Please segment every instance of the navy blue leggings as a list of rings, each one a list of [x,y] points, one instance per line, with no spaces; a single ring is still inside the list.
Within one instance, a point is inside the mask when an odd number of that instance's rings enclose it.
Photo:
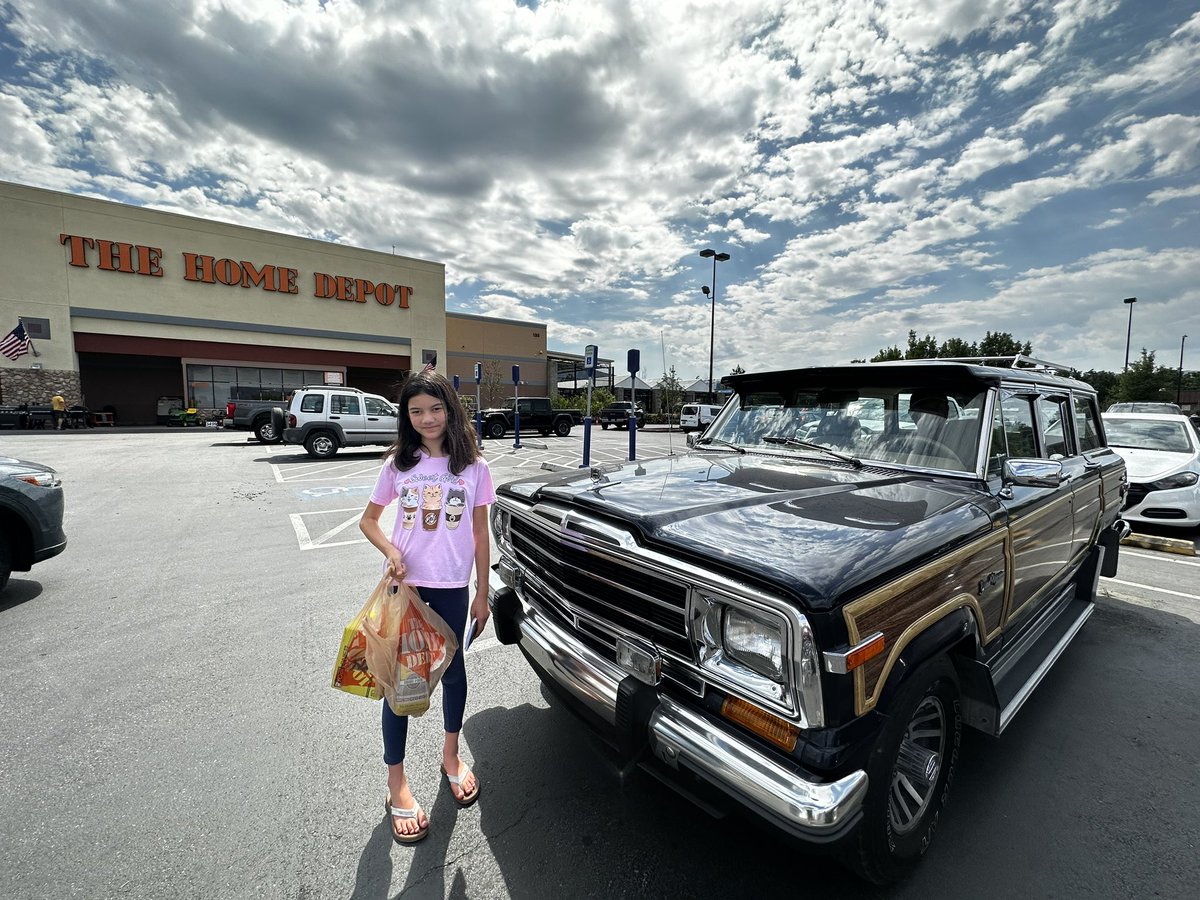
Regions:
[[[415,587],[421,598],[451,626],[461,644],[441,679],[444,728],[447,733],[461,732],[467,697],[467,680],[461,645],[468,610],[469,588],[464,586],[460,588],[441,588]],[[396,765],[404,761],[409,716],[395,716],[385,699],[382,703],[382,724],[385,765]]]

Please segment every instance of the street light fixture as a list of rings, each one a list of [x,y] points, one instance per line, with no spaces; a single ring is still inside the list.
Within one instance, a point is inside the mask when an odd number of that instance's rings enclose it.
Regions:
[[[726,261],[730,259],[730,255],[723,252],[719,253],[707,247],[698,254],[703,258],[712,258],[713,264],[711,299],[710,344],[710,354],[708,384],[709,389],[708,398],[710,403],[715,403],[715,392],[713,388],[713,356],[715,337],[715,307],[717,291],[716,286],[716,273],[717,263]],[[706,295],[710,293],[706,286],[703,290]]]
[[[1129,322],[1127,330],[1127,342],[1124,371],[1128,371],[1132,318],[1133,304],[1137,302],[1137,297],[1132,297],[1123,299],[1123,303],[1129,306]]]

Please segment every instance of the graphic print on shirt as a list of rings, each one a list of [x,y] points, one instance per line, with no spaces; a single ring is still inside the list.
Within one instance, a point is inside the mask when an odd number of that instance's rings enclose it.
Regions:
[[[447,496],[445,518],[447,528],[453,530],[459,526],[465,508],[466,496],[465,489],[449,488]]]
[[[440,484],[423,485],[422,492],[422,526],[425,531],[436,531],[440,516],[442,505],[443,492]]]
[[[403,528],[411,530],[414,527],[417,517],[419,502],[419,496],[418,489],[414,486],[406,485],[403,490],[401,500],[403,513],[402,520]]]

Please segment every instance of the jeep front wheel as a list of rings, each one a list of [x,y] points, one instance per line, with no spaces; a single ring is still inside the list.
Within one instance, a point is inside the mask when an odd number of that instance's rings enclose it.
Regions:
[[[304,447],[310,456],[317,459],[325,459],[334,456],[338,449],[338,442],[332,433],[325,431],[318,431],[310,434],[304,441]]]
[[[962,721],[957,680],[952,664],[943,657],[923,665],[902,685],[889,709],[887,721],[870,756],[867,769],[870,786],[863,807],[863,819],[849,863],[863,878],[880,885],[895,881],[924,855],[931,843],[954,776],[960,744]]]
[[[504,437],[505,431],[505,425],[500,421],[494,420],[486,424],[486,432],[487,436],[493,439],[499,439]]]
[[[564,437],[569,436],[571,429],[571,423],[565,419],[560,419],[555,425],[554,430],[555,434],[560,437]]]

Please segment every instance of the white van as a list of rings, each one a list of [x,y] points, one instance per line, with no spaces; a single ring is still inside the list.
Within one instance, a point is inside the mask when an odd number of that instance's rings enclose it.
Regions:
[[[702,430],[713,420],[721,409],[721,405],[695,404],[687,404],[682,407],[679,423],[681,431],[685,433],[695,430]]]

